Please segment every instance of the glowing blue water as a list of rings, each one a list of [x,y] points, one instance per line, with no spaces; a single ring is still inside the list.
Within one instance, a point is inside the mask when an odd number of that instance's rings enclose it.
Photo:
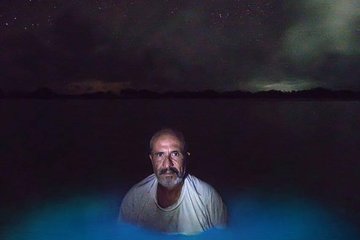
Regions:
[[[302,200],[289,198],[285,199],[273,198],[262,199],[246,196],[240,196],[228,202],[230,217],[229,226],[225,229],[214,229],[195,236],[168,235],[143,229],[124,223],[116,223],[119,202],[119,198],[101,198],[93,197],[72,199],[67,201],[50,203],[46,206],[25,216],[23,222],[8,229],[5,239],[12,240],[47,240],[80,239],[89,240],[110,239],[225,239],[264,240],[301,240],[315,239],[319,240],[350,239],[359,239],[353,227],[326,211],[321,207],[313,203]]]

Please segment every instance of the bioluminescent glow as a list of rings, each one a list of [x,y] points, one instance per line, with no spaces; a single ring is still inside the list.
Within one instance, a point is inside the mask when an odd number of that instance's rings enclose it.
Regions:
[[[226,229],[214,229],[195,236],[173,235],[164,234],[144,229],[121,222],[117,222],[118,207],[122,198],[103,198],[93,197],[72,199],[67,201],[49,203],[41,209],[26,215],[21,223],[8,229],[5,236],[5,240],[48,240],[77,239],[90,240],[107,239],[111,240],[122,239],[231,239],[254,240],[277,240],[338,239],[358,239],[359,236],[354,227],[327,211],[317,204],[304,200],[293,198],[280,199],[270,198],[266,199],[248,196],[239,196],[231,199],[228,203],[228,208],[230,216],[229,225]]]

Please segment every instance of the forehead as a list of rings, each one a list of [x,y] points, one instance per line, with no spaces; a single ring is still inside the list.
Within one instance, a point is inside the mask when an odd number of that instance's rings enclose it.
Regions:
[[[164,135],[161,135],[154,140],[153,146],[154,150],[157,149],[165,147],[170,147],[174,148],[181,149],[182,145],[180,140],[175,136],[167,134],[162,134]]]

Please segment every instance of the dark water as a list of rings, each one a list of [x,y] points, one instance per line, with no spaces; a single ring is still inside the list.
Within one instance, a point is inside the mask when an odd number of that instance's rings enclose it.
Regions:
[[[104,199],[108,198],[115,217],[122,194],[135,183],[151,173],[151,166],[148,156],[148,142],[152,133],[162,127],[171,126],[183,131],[190,147],[191,157],[188,169],[192,174],[208,182],[218,190],[233,212],[232,222],[239,221],[233,218],[237,210],[244,216],[255,216],[270,212],[287,212],[281,206],[301,212],[325,212],[333,221],[355,229],[360,225],[360,102],[311,101],[189,100],[0,100],[0,115],[1,207],[3,230],[21,224],[30,213],[56,203],[89,196]],[[271,226],[264,223],[255,231],[267,233],[265,228]],[[249,238],[272,239],[268,234],[266,238],[242,233]],[[304,211],[300,211],[302,203],[309,203]],[[302,220],[314,219],[309,215]]]

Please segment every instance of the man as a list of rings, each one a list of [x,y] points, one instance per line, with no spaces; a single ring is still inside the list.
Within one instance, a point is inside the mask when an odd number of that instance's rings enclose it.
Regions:
[[[182,133],[171,129],[162,129],[154,134],[150,141],[150,152],[149,156],[151,160],[154,173],[143,180],[131,188],[124,198],[120,208],[120,218],[128,222],[164,232],[172,233],[193,234],[201,232],[214,227],[221,227],[226,225],[227,217],[227,212],[222,200],[218,193],[208,184],[191,175],[186,173],[186,165],[187,157],[191,154],[186,151],[186,144]]]

